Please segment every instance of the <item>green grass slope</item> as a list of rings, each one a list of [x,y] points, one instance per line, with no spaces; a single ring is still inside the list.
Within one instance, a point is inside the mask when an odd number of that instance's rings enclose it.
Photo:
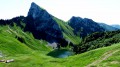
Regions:
[[[45,46],[46,43],[44,41],[40,41],[36,40],[32,39],[33,40],[36,42],[32,42],[30,39],[34,37],[31,36],[33,35],[27,35],[30,33],[25,33],[20,32],[19,28],[15,31],[16,28],[14,26],[14,28],[7,26],[3,26],[5,27],[0,27],[0,53],[1,51],[3,55],[4,53],[4,57],[0,57],[0,60],[14,59],[14,62],[7,63],[1,62],[0,63],[0,67],[55,67],[53,66],[60,67],[91,67],[107,67],[105,66],[114,67],[119,67],[120,59],[119,61],[120,55],[120,43],[112,45],[112,46],[100,48],[93,50],[80,54],[74,55],[75,56],[70,56],[66,58],[54,58],[46,55],[50,52],[50,48],[46,46]],[[23,41],[22,42],[17,39],[16,36],[19,37],[23,38]],[[42,46],[38,48],[38,44],[36,44],[35,43],[40,43],[39,46]],[[33,43],[36,46],[31,46]],[[28,39],[28,40],[24,39],[24,37]],[[18,32],[17,30],[19,30],[19,34]],[[4,30],[1,29],[4,28]],[[27,36],[24,35],[26,34]],[[42,45],[43,44],[44,44],[44,46]]]
[[[34,38],[31,33],[27,32],[23,32],[21,28],[17,27],[14,23],[14,26],[4,25],[6,26],[0,26],[0,60],[7,60],[14,59],[14,62],[7,63],[3,62],[0,62],[0,67],[56,67],[86,67],[107,67],[105,66],[114,67],[119,67],[120,61],[120,43],[116,44],[114,44],[108,47],[104,47],[93,50],[83,53],[72,56],[70,56],[66,58],[54,58],[47,55],[49,53],[53,50],[45,44],[47,44],[48,43],[42,40],[38,40],[34,39]],[[4,57],[1,57],[2,56]]]
[[[78,52],[80,53],[84,52],[98,48],[109,46],[115,44],[115,43],[119,43],[120,41],[120,30],[116,31],[112,31],[106,32],[97,32],[89,35],[84,38],[79,46]],[[77,51],[77,50],[76,49],[76,51]]]
[[[68,22],[65,22],[59,19],[54,17],[54,19],[58,24],[62,31],[63,35],[66,40],[70,40],[71,42],[75,44],[79,44],[81,41],[81,40],[80,36],[76,36],[73,32],[73,28],[70,27],[67,23]]]
[[[50,51],[51,50],[46,44],[48,43],[42,40],[38,40],[34,39],[34,38],[31,33],[27,32],[23,32],[21,28],[20,28],[15,25],[12,27],[8,25],[4,26],[0,26],[0,51],[10,54],[23,53],[29,53],[33,50],[46,51]]]

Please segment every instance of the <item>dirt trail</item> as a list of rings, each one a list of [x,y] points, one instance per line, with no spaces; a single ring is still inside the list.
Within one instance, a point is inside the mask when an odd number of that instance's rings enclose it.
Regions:
[[[116,51],[111,51],[107,52],[101,56],[101,58],[97,60],[86,66],[87,67],[95,66],[96,65],[105,60],[111,56],[115,53],[119,51],[120,50],[114,50]]]

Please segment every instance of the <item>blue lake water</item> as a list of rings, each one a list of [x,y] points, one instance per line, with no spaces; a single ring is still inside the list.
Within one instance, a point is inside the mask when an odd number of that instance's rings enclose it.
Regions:
[[[66,51],[64,52],[57,57],[60,58],[65,58],[70,56],[74,54],[74,53],[70,51]]]

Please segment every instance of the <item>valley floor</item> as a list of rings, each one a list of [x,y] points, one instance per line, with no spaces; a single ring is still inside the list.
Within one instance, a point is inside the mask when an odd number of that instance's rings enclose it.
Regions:
[[[105,66],[112,67],[120,67],[120,58],[119,60],[120,56],[120,43],[107,47],[100,48],[93,50],[80,54],[72,56],[70,56],[66,58],[55,58],[48,56],[47,55],[48,52],[40,51],[32,51],[32,53],[24,54],[18,54],[11,56],[7,56],[3,58],[0,58],[0,60],[5,59],[5,60],[10,59],[14,59],[14,62],[7,63],[1,62],[0,63],[0,67],[86,67],[84,66],[89,67],[107,67]]]

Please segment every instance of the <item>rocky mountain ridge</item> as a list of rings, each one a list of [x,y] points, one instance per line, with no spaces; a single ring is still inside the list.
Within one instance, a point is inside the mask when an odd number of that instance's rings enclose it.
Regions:
[[[73,16],[69,21],[68,24],[74,29],[74,33],[77,35],[81,35],[79,36],[84,37],[88,35],[89,34],[96,32],[102,32],[106,30],[100,26],[98,26],[100,25],[91,19],[78,17]]]
[[[49,43],[53,43],[55,42],[61,44],[62,46],[67,45],[68,45],[68,42],[71,42],[71,44],[79,44],[81,40],[81,39],[79,38],[84,37],[95,32],[103,32],[106,30],[102,27],[96,22],[91,19],[78,17],[73,16],[68,22],[65,22],[53,16],[44,9],[38,6],[36,3],[32,2],[28,13],[27,17],[22,16],[13,18],[14,19],[8,20],[0,20],[0,24],[4,25],[8,24],[10,25],[14,25],[15,22],[18,26],[19,26],[23,28],[24,31],[28,31],[31,32],[36,39],[40,39],[48,41]]]
[[[37,4],[33,3],[32,3],[28,13],[27,20],[26,29],[27,31],[31,31],[35,37],[35,38],[40,39],[44,39],[50,42],[55,42],[53,41],[58,42],[58,40],[63,38],[63,36],[61,30],[56,22],[50,14],[45,10],[39,7]]]

